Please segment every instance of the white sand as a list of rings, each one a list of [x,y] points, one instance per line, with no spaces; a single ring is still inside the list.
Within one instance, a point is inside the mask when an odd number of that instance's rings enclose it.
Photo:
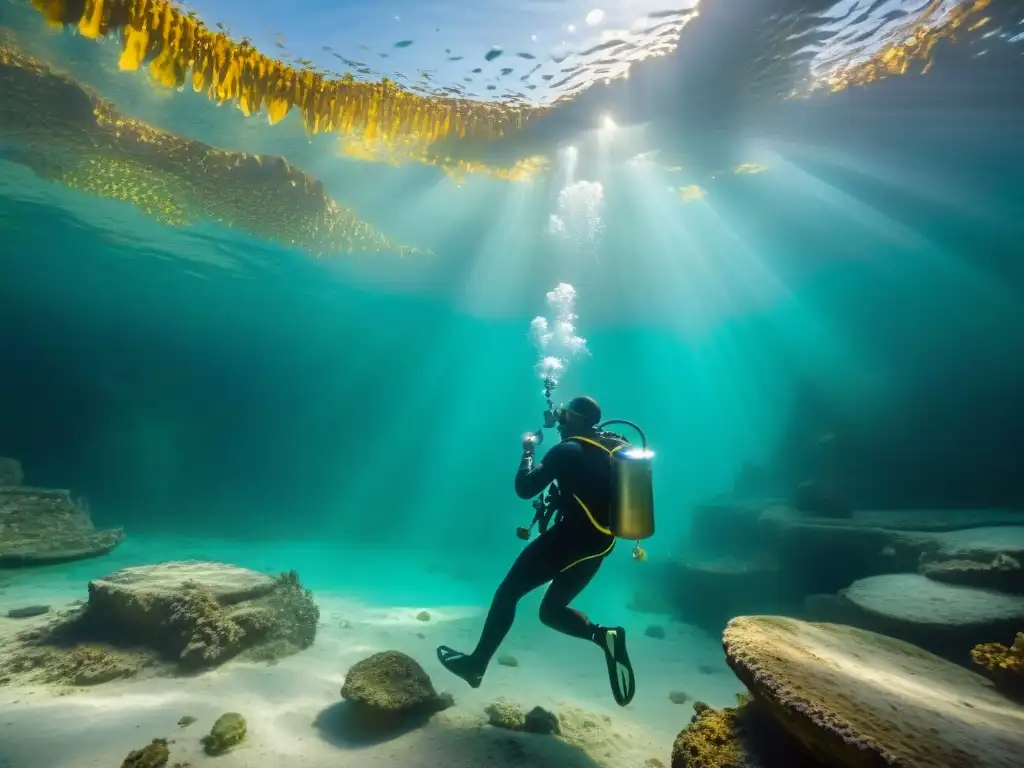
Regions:
[[[691,716],[690,706],[670,703],[669,691],[682,690],[715,706],[731,704],[740,685],[726,668],[719,641],[688,626],[650,616],[620,612],[616,620],[629,619],[630,647],[638,682],[638,695],[630,706],[621,710],[612,700],[600,650],[543,628],[536,617],[539,594],[524,600],[515,627],[500,652],[515,655],[520,665],[512,669],[494,663],[481,689],[473,690],[446,672],[435,659],[435,647],[440,644],[471,650],[483,621],[483,606],[460,608],[424,604],[383,607],[314,587],[322,625],[313,648],[271,666],[235,662],[195,678],[118,681],[86,689],[0,687],[0,768],[116,768],[130,750],[140,748],[156,737],[171,739],[171,761],[234,768],[315,767],[502,768],[506,766],[639,768],[652,757],[668,764],[672,741]],[[439,689],[453,692],[457,706],[434,717],[428,725],[383,743],[359,746],[346,739],[339,693],[347,668],[368,654],[387,649],[404,651],[421,662]],[[40,603],[55,607],[85,596],[85,570],[93,577],[140,560],[129,553],[123,562],[81,564],[69,578],[67,569],[19,574],[0,594],[0,609]],[[529,708],[539,705],[569,717],[576,725],[585,753],[562,739],[504,731],[485,725],[484,707],[500,696]],[[246,741],[230,753],[214,758],[203,755],[200,740],[220,713],[237,710],[249,721]],[[451,587],[431,580],[442,577],[421,572],[418,579],[426,594]],[[664,641],[643,636],[643,629],[650,623],[666,624],[668,635]],[[26,622],[0,618],[0,634],[26,626]],[[175,724],[185,714],[199,719],[184,730]],[[431,613],[431,622],[418,621],[415,614],[424,609]]]

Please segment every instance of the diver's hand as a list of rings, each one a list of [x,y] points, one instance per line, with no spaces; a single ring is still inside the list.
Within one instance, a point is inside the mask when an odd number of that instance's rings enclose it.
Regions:
[[[524,455],[534,455],[536,444],[536,435],[529,433],[523,437],[522,443],[522,447]]]

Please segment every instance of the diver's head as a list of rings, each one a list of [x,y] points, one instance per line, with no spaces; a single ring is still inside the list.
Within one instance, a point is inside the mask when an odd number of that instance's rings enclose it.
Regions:
[[[556,410],[557,431],[563,440],[572,437],[592,432],[601,419],[601,410],[597,402],[592,398],[585,396],[581,396],[573,399]]]

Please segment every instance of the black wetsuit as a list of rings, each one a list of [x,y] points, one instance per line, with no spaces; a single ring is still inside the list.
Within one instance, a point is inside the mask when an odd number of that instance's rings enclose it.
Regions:
[[[471,656],[481,675],[512,626],[519,600],[532,591],[551,581],[540,607],[540,621],[555,630],[574,637],[593,640],[597,628],[582,614],[568,607],[595,575],[607,554],[612,551],[616,538],[608,531],[610,502],[610,467],[608,451],[596,445],[569,439],[551,448],[540,463],[534,467],[532,453],[524,454],[515,478],[515,491],[520,498],[529,499],[540,493],[553,481],[557,481],[561,494],[559,521],[525,547],[496,591],[477,647]]]

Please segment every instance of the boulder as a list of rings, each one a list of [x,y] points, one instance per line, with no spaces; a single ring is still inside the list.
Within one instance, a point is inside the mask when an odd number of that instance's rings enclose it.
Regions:
[[[454,704],[450,696],[437,693],[429,676],[419,663],[407,655],[397,651],[384,651],[361,660],[348,670],[341,692],[342,698],[350,704],[368,726],[387,727],[406,721],[424,719]]]
[[[22,487],[0,487],[0,568],[12,568],[61,563],[95,557],[108,553],[123,540],[122,529],[95,530],[86,508],[72,500],[68,491]]]
[[[80,611],[64,617],[33,637],[35,646],[105,643],[114,649],[130,647],[150,649],[159,659],[172,662],[184,671],[212,667],[241,654],[252,660],[269,660],[294,653],[313,644],[319,613],[308,590],[302,588],[294,571],[277,577],[226,564],[197,561],[186,561],[128,568],[89,583],[89,600]]]
[[[935,766],[968,765],[974,768],[1016,768],[1024,751],[1024,709],[1004,697],[984,678],[912,645],[859,629],[831,624],[815,624],[782,617],[764,616],[734,618],[724,632],[723,643],[729,665],[765,708],[815,756],[829,766]]]
[[[959,663],[966,663],[971,648],[995,637],[1011,636],[1015,630],[1024,625],[1024,597],[935,581],[919,574],[892,574],[859,580],[840,594],[857,610],[852,624],[908,641]]]

